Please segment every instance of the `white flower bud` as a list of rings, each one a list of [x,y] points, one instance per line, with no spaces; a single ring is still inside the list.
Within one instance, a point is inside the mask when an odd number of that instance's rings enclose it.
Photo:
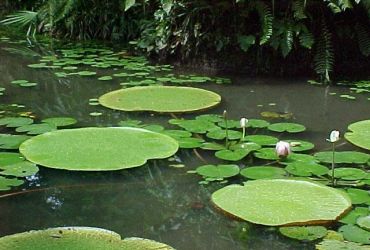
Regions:
[[[248,119],[244,118],[241,118],[240,123],[241,128],[245,128],[248,122]]]

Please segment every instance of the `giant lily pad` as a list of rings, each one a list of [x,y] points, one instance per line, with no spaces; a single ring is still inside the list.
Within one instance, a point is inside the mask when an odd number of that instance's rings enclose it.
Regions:
[[[178,144],[172,137],[142,129],[125,127],[109,128],[91,128],[87,128],[59,130],[39,135],[21,144],[20,148],[20,152],[30,161],[43,166],[53,168],[71,170],[92,171],[115,170],[136,167],[145,164],[148,159],[159,159],[166,158],[174,154],[178,149]]]
[[[139,250],[146,249],[151,250],[158,249],[169,250],[173,248],[165,244],[146,239],[136,238],[131,238],[121,239],[120,235],[114,232],[98,228],[80,227],[61,227],[42,230],[25,232],[7,236],[0,238],[0,249],[23,250],[25,249],[30,250],[60,250],[64,249],[73,250],[88,250],[92,249],[97,250]]]
[[[355,145],[365,149],[370,150],[370,120],[363,120],[365,121],[360,121],[349,125],[348,130],[352,131],[350,132],[346,132],[344,136],[347,140]]]
[[[309,224],[327,221],[332,221],[337,219],[352,206],[349,196],[339,190],[308,181],[284,179],[276,179],[274,180],[256,180],[246,182],[244,186],[236,185],[229,185],[217,191],[212,194],[212,199],[215,204],[223,210],[235,216],[256,224],[269,225],[273,226],[291,224]]]
[[[129,111],[152,111],[164,113],[183,112],[191,112],[210,108],[220,103],[221,97],[217,94],[213,92],[197,88],[166,86],[147,86],[145,87],[136,87],[123,89],[110,92],[100,97],[99,100],[100,104],[106,107],[118,110]]]

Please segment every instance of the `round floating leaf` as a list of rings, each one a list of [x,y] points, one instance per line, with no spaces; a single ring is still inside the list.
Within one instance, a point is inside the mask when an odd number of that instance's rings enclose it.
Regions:
[[[212,201],[223,210],[235,216],[256,224],[269,225],[273,226],[289,224],[309,224],[318,222],[335,220],[343,214],[351,205],[349,197],[344,193],[339,190],[308,181],[283,179],[275,179],[273,180],[256,180],[246,182],[244,186],[234,185],[227,186],[219,190],[212,194]]]
[[[33,123],[33,119],[24,117],[5,117],[0,119],[0,125],[5,125],[8,127],[18,127],[31,124]]]
[[[0,168],[4,166],[5,166],[17,163],[24,161],[24,158],[20,155],[22,154],[17,153],[5,152],[0,152]]]
[[[319,176],[327,174],[329,170],[328,168],[322,165],[318,164],[314,162],[294,162],[287,165],[285,169],[288,173],[289,173],[296,176],[308,177],[314,175]]]
[[[128,238],[122,240],[119,234],[105,229],[85,227],[59,227],[36,231],[32,231],[6,236],[0,238],[0,249],[6,249],[19,250],[23,249],[32,250],[55,250],[59,249],[78,250],[88,250],[92,249],[97,250],[123,250],[121,249],[140,250],[145,249],[152,250],[156,249],[171,250],[171,247],[161,243],[150,240],[138,238]]]
[[[260,149],[261,147],[261,146],[255,143],[251,142],[239,142],[241,143],[234,144],[229,146],[229,149],[233,150],[242,149],[249,152],[255,151]]]
[[[360,121],[349,125],[348,130],[352,131],[350,132],[346,132],[344,136],[348,141],[357,146],[365,149],[370,150],[370,120],[363,120],[365,121]]]
[[[362,228],[369,231],[370,229],[370,216],[365,216],[367,217],[359,217],[356,222],[358,226],[359,225]]]
[[[88,71],[80,71],[82,72],[78,72],[75,74],[82,76],[91,76],[96,75],[96,72]]]
[[[367,173],[360,169],[354,168],[335,168],[334,170],[334,174],[335,178],[337,178],[345,180],[358,180],[363,179],[367,177]],[[331,177],[332,173],[333,172],[329,171],[328,173]]]
[[[36,136],[22,143],[19,149],[22,154],[30,161],[40,165],[52,168],[71,170],[92,171],[115,170],[136,167],[145,164],[148,159],[159,159],[166,158],[174,154],[178,149],[178,144],[175,140],[168,136],[142,129],[125,127],[118,127],[116,128],[88,128],[59,130]]]
[[[321,226],[305,226],[299,227],[295,226],[297,227],[280,227],[279,229],[280,233],[287,237],[299,240],[306,240],[311,241],[322,238],[327,234],[327,230],[325,227]]]
[[[254,156],[257,158],[267,160],[279,160],[279,157],[278,157],[274,148],[262,148],[255,152],[254,151]]]
[[[223,117],[221,115],[211,114],[206,114],[197,116],[196,117],[195,119],[200,120],[206,120],[206,121],[215,123],[219,122],[223,120]]]
[[[163,126],[155,124],[150,124],[152,125],[146,125],[141,128],[143,128],[150,131],[155,132],[160,132],[164,131],[165,128]]]
[[[25,182],[22,180],[20,180],[16,178],[8,178],[1,176],[0,177],[0,191],[3,191],[10,190],[12,186],[13,187],[22,185]]]
[[[232,130],[228,130],[227,133],[226,132],[226,130],[220,129],[214,129],[206,134],[207,137],[213,139],[217,140],[221,140],[226,138],[226,134],[229,140],[236,140],[241,138],[242,137],[242,133],[239,131]]]
[[[222,178],[228,178],[239,174],[239,166],[237,165],[204,165],[197,168],[196,171],[198,174],[203,176],[207,178],[217,178],[215,179]]]
[[[194,137],[188,138],[183,137],[181,138],[176,138],[177,142],[178,141],[180,149],[181,148],[197,148],[201,146],[203,144],[204,140],[200,138],[192,138]]]
[[[353,225],[345,225],[339,228],[339,232],[343,234],[344,238],[349,241],[365,244],[370,244],[370,231],[365,230],[357,226]]]
[[[365,153],[354,151],[342,151],[340,152],[336,152],[334,153],[334,157],[335,163],[342,163],[353,164],[351,163],[358,164],[363,164],[367,163],[370,159],[370,155]],[[317,160],[321,162],[328,163],[332,163],[333,159],[333,155],[332,151],[327,151],[323,152],[319,152],[314,155]]]
[[[281,132],[296,133],[300,132],[305,131],[306,128],[303,125],[295,123],[275,123],[268,126],[268,129],[275,132]]]
[[[324,239],[323,241],[316,245],[316,249],[319,250],[369,250],[369,248],[368,246],[364,246],[354,242],[343,241],[328,239]]]
[[[216,152],[215,155],[217,158],[230,161],[238,161],[242,159],[247,156],[250,152],[249,150],[240,149],[232,150],[225,149]]]
[[[356,207],[356,208],[352,210],[348,213],[342,218],[340,220],[341,223],[350,224],[356,224],[357,219],[360,217],[366,216],[370,214],[370,212],[369,208],[365,207]]]
[[[52,118],[47,118],[42,120],[43,123],[46,123],[52,125],[56,127],[63,127],[73,125],[77,123],[77,120],[73,118],[69,117],[50,117]]]
[[[20,135],[1,134],[0,135],[0,149],[18,149],[19,145],[26,140],[30,138],[29,136],[21,135]]]
[[[370,195],[369,191],[364,190],[360,189],[353,188],[349,188],[348,190],[347,188],[347,192],[352,202],[352,204],[365,204],[370,205]]]
[[[265,128],[269,126],[270,124],[270,123],[264,120],[258,119],[249,119],[247,125],[247,127],[254,128]]]
[[[284,178],[286,177],[286,173],[284,169],[278,167],[266,166],[256,166],[252,167],[248,167],[242,170],[241,170],[240,174],[247,178],[252,179],[275,179]]]
[[[152,111],[164,113],[179,112],[191,112],[210,108],[220,103],[221,97],[217,94],[213,92],[201,89],[186,87],[162,86],[147,86],[145,87],[136,87],[123,89],[107,93],[99,98],[100,104],[106,107],[118,110],[129,111]]]
[[[113,79],[112,76],[101,76],[103,77],[99,77],[98,80],[105,81],[112,80]]]
[[[165,134],[174,138],[182,138],[191,137],[192,135],[192,133],[187,131],[179,130],[166,130],[161,132],[161,133]]]
[[[120,121],[118,124],[119,126],[124,127],[141,127],[142,125],[141,123],[143,122],[139,120],[122,120],[124,121]]]
[[[35,174],[39,171],[38,167],[34,164],[30,162],[26,161],[21,161],[23,162],[20,162],[4,166],[1,166],[0,169],[2,170],[0,173],[2,175],[8,175],[18,177],[22,177],[31,176]]]
[[[272,136],[264,135],[247,135],[249,136],[245,136],[244,140],[256,143],[262,146],[268,145],[272,145],[276,144],[279,140],[278,138]]]
[[[198,133],[202,134],[212,130],[219,129],[214,123],[208,121],[202,120],[177,120],[175,124],[181,127],[190,132],[194,133]]]
[[[34,124],[26,125],[16,128],[16,131],[19,132],[27,132],[27,134],[31,135],[35,135],[44,133],[56,130],[56,127],[53,125],[46,123],[42,123],[40,124]]]
[[[301,140],[283,140],[290,143],[291,145],[291,150],[294,152],[299,152],[306,151],[310,150],[314,148],[314,144],[310,142]]]
[[[306,163],[304,164],[313,163],[317,163],[314,156],[306,154],[294,153],[290,153],[287,158],[280,162],[282,164],[299,163]]]
[[[217,125],[223,128],[230,128],[228,129],[233,128],[240,128],[240,121],[236,120],[227,120],[227,122],[226,122],[224,121],[226,120],[223,120],[219,122],[218,121]],[[226,123],[227,123],[227,127],[226,124]]]

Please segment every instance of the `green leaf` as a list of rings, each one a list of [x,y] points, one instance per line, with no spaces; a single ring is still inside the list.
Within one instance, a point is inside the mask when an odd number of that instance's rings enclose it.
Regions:
[[[183,137],[179,138],[176,138],[177,142],[178,141],[180,149],[181,148],[197,148],[201,146],[203,144],[204,140],[200,138],[192,138],[194,137],[188,138]]]
[[[343,151],[337,152],[337,151],[334,153],[334,157],[335,163],[358,164],[363,164],[367,163],[370,159],[370,155],[365,153],[354,151]],[[314,154],[315,158],[319,161],[325,163],[332,163],[333,159],[333,155],[332,151],[327,151],[323,152],[319,152]]]
[[[8,175],[16,177],[22,177],[31,176],[35,174],[39,171],[39,168],[34,164],[30,162],[22,160],[24,161],[20,162],[4,166],[1,166],[0,169],[2,170],[0,173],[2,175]]]
[[[287,237],[299,240],[306,240],[311,241],[316,240],[322,238],[327,234],[327,230],[325,227],[321,226],[307,226],[301,227],[295,226],[297,227],[280,227],[279,229],[280,233]]]
[[[351,198],[352,204],[365,204],[370,205],[370,194],[368,191],[360,189],[353,188],[349,188],[348,190],[347,188],[347,192],[350,198]]]
[[[357,243],[352,242],[335,240],[331,239],[324,239],[323,241],[316,245],[316,249],[319,250],[367,250],[369,249],[368,246],[363,246]]]
[[[301,140],[283,140],[290,143],[291,145],[291,150],[294,152],[299,152],[306,151],[310,150],[314,148],[314,144],[310,142]]]
[[[364,217],[359,217],[356,222],[358,226],[359,225],[362,228],[369,231],[370,229],[370,216],[366,216]]]
[[[172,8],[173,4],[173,0],[161,0],[162,6],[164,11],[168,14],[169,14]]]
[[[217,143],[212,143],[206,142],[204,143],[199,147],[205,150],[214,150],[216,151],[226,149],[225,146]]]
[[[219,140],[225,139],[227,134],[228,139],[231,140],[237,140],[241,138],[242,137],[242,133],[240,131],[230,130],[230,129],[226,131],[227,130],[219,129],[214,129],[206,134],[207,137],[212,139]]]
[[[26,140],[30,138],[29,136],[21,135],[2,134],[0,134],[0,149],[18,149],[19,145]]]
[[[305,131],[306,128],[303,125],[295,123],[275,123],[268,126],[268,129],[275,132],[281,132],[296,133],[300,132]]]
[[[144,249],[153,250],[157,249],[170,250],[174,250],[170,246],[150,240],[138,238],[127,238],[122,240],[119,234],[111,231],[99,228],[83,227],[60,227],[43,230],[32,231],[5,236],[0,238],[0,249],[10,249],[47,250],[51,249],[55,250],[59,249],[78,250],[86,250],[90,249],[99,250],[117,250],[121,249],[140,250]]]
[[[254,128],[265,128],[269,126],[270,124],[270,123],[264,120],[258,119],[249,119],[247,125],[247,127]]]
[[[16,128],[16,132],[27,132],[27,134],[31,135],[35,135],[44,133],[56,130],[57,128],[53,125],[51,125],[47,123],[42,123],[40,124],[34,124],[26,125]]]
[[[278,167],[266,166],[255,166],[251,167],[248,167],[242,170],[241,170],[240,174],[247,178],[252,179],[277,179],[284,178],[286,177],[286,173],[284,169]]]
[[[313,175],[320,176],[327,174],[329,170],[328,168],[322,165],[312,162],[295,162],[287,164],[285,170],[292,175],[304,177],[308,177]]]
[[[175,113],[192,112],[210,108],[219,104],[222,98],[217,94],[213,92],[197,88],[166,86],[146,86],[144,87],[135,87],[118,90],[110,92],[100,97],[99,100],[100,104],[106,107],[113,109],[125,111],[151,111],[163,113]]]
[[[203,120],[178,120],[175,124],[181,127],[190,132],[194,133],[198,133],[203,134],[216,129],[219,129],[214,123]]]
[[[142,129],[125,127],[109,128],[87,128],[59,130],[36,136],[22,143],[19,149],[26,159],[37,164],[47,167],[59,169],[86,171],[100,171],[115,170],[136,167],[145,164],[148,159],[160,159],[169,157],[175,153],[178,149],[178,144],[175,140],[168,136]]]
[[[339,228],[339,232],[343,234],[344,238],[349,241],[365,244],[370,244],[370,232],[360,228],[360,227],[353,225],[345,225]]]
[[[10,190],[12,186],[13,187],[22,185],[25,182],[22,180],[20,180],[16,178],[8,178],[1,176],[0,177],[0,191],[3,191]]]
[[[239,166],[237,165],[233,165],[229,164],[231,165],[204,165],[197,168],[196,171],[199,175],[201,175],[206,178],[228,178],[239,174]]]
[[[247,156],[250,152],[243,149],[239,149],[233,150],[224,149],[216,152],[215,155],[217,158],[230,161],[238,161],[242,159]]]
[[[367,178],[367,173],[360,169],[354,168],[335,168],[334,170],[334,174],[335,178],[337,178],[345,180],[359,180]],[[331,176],[332,174],[332,170],[328,171],[328,175]]]
[[[253,142],[262,146],[269,146],[274,145],[280,140],[277,138],[272,136],[264,135],[247,135],[249,136],[245,136],[244,140],[247,141]]]
[[[41,122],[46,123],[52,125],[56,127],[63,127],[73,125],[77,123],[77,120],[73,118],[69,117],[50,117],[52,118],[48,118],[41,120]]]
[[[5,117],[0,119],[0,125],[6,125],[8,127],[19,127],[25,125],[27,125],[33,123],[33,119],[24,117]]]
[[[364,216],[366,216],[370,214],[370,212],[369,208],[365,207],[357,207],[353,210],[352,210],[348,213],[342,218],[340,220],[341,223],[350,224],[356,224],[357,218]]]
[[[262,148],[255,152],[254,155],[257,158],[267,160],[279,160],[279,158],[277,154],[276,153],[274,148]]]
[[[226,212],[235,216],[253,223],[272,226],[298,223],[301,224],[309,224],[315,222],[336,220],[340,216],[351,206],[350,198],[344,193],[336,189],[308,181],[283,179],[276,179],[272,180],[256,180],[246,182],[244,186],[236,185],[230,185],[220,189],[212,194],[212,202]]]
[[[370,120],[363,120],[365,121],[360,121],[352,124],[347,127],[350,132],[345,133],[344,137],[350,142],[355,145],[362,148],[369,150],[370,150]]]
[[[255,44],[255,37],[252,35],[247,35],[249,36],[244,35],[240,35],[237,37],[240,48],[245,52],[247,52],[250,46],[254,44]]]

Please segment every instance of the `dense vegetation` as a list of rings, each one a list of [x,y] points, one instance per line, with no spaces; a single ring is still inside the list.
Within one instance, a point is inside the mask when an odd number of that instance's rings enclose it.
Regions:
[[[14,24],[25,27],[29,36],[35,33],[48,33],[54,36],[86,40],[94,38],[124,42],[129,42],[137,48],[159,58],[173,58],[183,61],[191,62],[195,59],[200,63],[205,57],[207,62],[220,61],[226,66],[243,68],[250,73],[306,73],[313,69],[324,81],[329,82],[331,74],[349,72],[367,74],[369,69],[370,41],[370,0],[364,0],[247,0],[225,0],[221,1],[203,0],[194,1],[186,0],[158,0],[154,1],[116,0],[34,0],[32,1],[4,1],[8,9],[19,10],[3,19],[2,24]]]

